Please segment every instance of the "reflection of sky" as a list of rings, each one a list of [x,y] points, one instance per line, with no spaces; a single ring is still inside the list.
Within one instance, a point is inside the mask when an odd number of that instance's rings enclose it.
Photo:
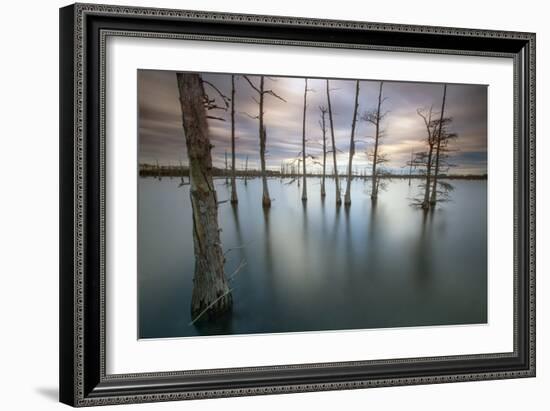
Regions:
[[[187,156],[182,126],[175,72],[165,71],[140,71],[138,75],[140,162],[168,164],[187,163]],[[436,111],[440,108],[443,89],[442,84],[393,82],[385,82],[383,88],[384,103],[382,109],[388,112],[382,123],[385,134],[380,150],[390,158],[385,166],[395,172],[401,172],[412,151],[422,151],[426,128],[416,112],[417,108],[433,106]],[[450,162],[457,166],[450,172],[481,174],[487,171],[487,88],[482,85],[448,85],[445,114],[454,118],[450,130],[458,134],[458,139],[453,142]],[[279,169],[281,162],[296,158],[301,151],[304,78],[265,77],[265,89],[272,89],[287,102],[265,95],[264,119],[267,130],[267,167],[273,169]],[[254,100],[256,94],[242,77],[236,76],[236,135],[237,167],[242,167],[248,154],[250,168],[259,168],[258,120],[248,117],[258,115],[258,107]],[[339,150],[338,159],[340,172],[344,172],[347,162],[354,98],[355,80],[331,80],[331,101],[333,109],[336,144]],[[307,152],[318,157],[322,152],[319,106],[326,106],[326,81],[319,79],[309,79],[309,87],[306,120]],[[230,152],[230,113],[216,111],[214,115],[224,117],[227,121],[209,120],[210,137],[214,147],[212,151],[214,166],[223,167],[225,151]],[[354,165],[359,170],[370,165],[365,152],[372,148],[374,128],[371,124],[359,120],[356,132],[357,146]],[[376,108],[379,81],[362,81],[360,85],[359,114]],[[213,84],[225,94],[230,96],[231,76],[224,74],[203,74],[203,78]],[[205,86],[211,97],[217,97],[211,88]],[[258,84],[258,77],[250,76],[251,80]],[[312,172],[320,166],[311,165]]]
[[[351,185],[352,207],[334,207],[334,180],[328,179],[326,200],[320,198],[320,178],[308,178],[309,197],[307,203],[301,202],[301,187],[276,178],[269,180],[270,195],[275,199],[270,210],[261,207],[262,183],[260,178],[250,179],[245,187],[243,180],[237,180],[238,206],[223,204],[218,209],[221,241],[226,257],[224,268],[227,275],[232,276],[233,312],[220,321],[191,326],[190,304],[194,270],[193,221],[188,185],[179,188],[179,179],[140,178],[139,183],[139,300],[140,336],[149,338],[180,337],[211,334],[242,334],[483,323],[487,322],[487,181],[453,180],[452,201],[441,203],[433,213],[424,214],[410,204],[410,199],[417,191],[417,181],[410,187],[406,179],[391,181],[376,203],[370,200],[370,183],[356,178]],[[214,183],[219,201],[230,199],[231,189],[222,178],[215,178]],[[247,263],[233,276],[234,272],[243,262]]]

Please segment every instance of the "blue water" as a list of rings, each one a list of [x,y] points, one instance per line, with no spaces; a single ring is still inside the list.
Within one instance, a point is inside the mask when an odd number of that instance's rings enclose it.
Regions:
[[[234,305],[231,313],[213,322],[199,322],[191,325],[190,305],[194,264],[189,186],[178,187],[178,179],[139,178],[138,241],[138,275],[139,337],[144,338],[180,337],[204,335],[266,333],[416,326],[485,323],[487,318],[487,185],[485,180],[454,180],[450,201],[441,204],[432,212],[426,213],[410,205],[411,199],[418,193],[417,182],[409,186],[406,180],[392,180],[374,206],[369,198],[369,181],[357,180],[352,181],[352,207],[335,207],[333,180],[327,180],[327,196],[323,202],[320,196],[320,179],[308,178],[309,197],[305,205],[301,200],[301,189],[296,182],[274,178],[268,180],[273,207],[265,212],[261,205],[261,180],[238,181],[239,204],[234,208],[229,202],[219,205],[219,221],[223,248],[227,253],[226,274],[231,275],[241,263],[246,264],[235,276],[231,283]],[[229,199],[230,193],[224,179],[215,179],[219,201]]]

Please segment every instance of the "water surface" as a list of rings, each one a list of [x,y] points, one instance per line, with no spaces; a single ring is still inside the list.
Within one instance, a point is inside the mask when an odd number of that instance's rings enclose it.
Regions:
[[[352,181],[352,207],[335,207],[333,180],[327,180],[327,196],[323,202],[320,196],[320,179],[308,178],[309,197],[305,205],[301,200],[301,188],[294,182],[274,178],[269,180],[272,208],[266,211],[261,206],[261,180],[238,181],[239,204],[234,207],[229,202],[219,205],[219,219],[223,249],[227,252],[226,273],[230,276],[242,262],[247,263],[235,276],[231,284],[233,291],[233,308],[231,313],[212,323],[197,323],[191,326],[190,305],[194,264],[189,186],[178,187],[178,179],[139,178],[138,240],[138,278],[139,338],[181,337],[204,335],[267,333],[483,323],[487,322],[487,181],[454,180],[450,202],[443,203],[432,212],[426,213],[410,205],[410,199],[418,193],[415,181],[410,187],[406,180],[392,180],[374,205],[369,198],[369,181],[357,180]],[[223,178],[214,180],[219,200],[229,199],[230,191]]]

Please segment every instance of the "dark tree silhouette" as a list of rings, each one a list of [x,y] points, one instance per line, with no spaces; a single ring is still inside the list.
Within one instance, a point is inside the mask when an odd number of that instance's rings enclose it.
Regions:
[[[232,305],[232,295],[224,271],[224,264],[225,260],[221,244],[217,213],[218,207],[216,192],[213,185],[212,170],[211,145],[208,134],[207,109],[215,107],[214,99],[210,99],[205,92],[203,82],[200,76],[194,73],[176,73],[182,120],[189,160],[190,194],[193,216],[193,234],[195,261],[195,267],[191,307],[193,322],[204,316],[211,318],[219,315],[229,310]]]
[[[326,123],[325,119],[327,111],[327,107],[321,106],[319,108],[321,115],[320,125],[322,133],[322,148],[323,152],[322,169],[321,192],[321,197],[325,198],[326,194],[325,188],[326,170],[326,158],[327,154],[326,135]]]
[[[430,205],[435,205],[437,200],[438,185],[438,177],[440,166],[440,157],[442,142],[442,138],[445,136],[442,132],[445,124],[451,121],[450,119],[445,119],[444,116],[446,98],[447,88],[447,84],[445,84],[443,90],[442,107],[441,109],[437,135],[436,140],[436,147],[435,164],[433,184],[430,201]]]
[[[352,163],[355,152],[355,132],[357,119],[358,105],[358,98],[360,89],[359,84],[359,80],[356,80],[356,84],[355,99],[353,117],[351,129],[350,143],[349,154],[346,190],[344,204],[349,206],[351,203],[351,183],[352,177],[353,167]]]
[[[381,109],[382,105],[385,100],[382,96],[383,86],[383,82],[381,81],[379,86],[379,90],[377,106],[375,109],[365,112],[362,117],[362,120],[370,123],[375,126],[374,143],[372,151],[367,153],[368,158],[372,161],[371,193],[371,197],[373,200],[377,199],[379,188],[379,175],[380,171],[378,166],[388,161],[387,156],[380,151],[380,144],[384,134],[384,130],[381,129],[381,122],[388,112],[381,113]]]
[[[269,95],[274,97],[284,102],[287,101],[270,89],[265,90],[264,83],[265,83],[264,76],[260,76],[260,82],[259,87],[252,82],[248,76],[243,76],[243,77],[257,94],[259,99],[254,101],[258,102],[259,109],[259,113],[256,117],[259,121],[260,158],[261,166],[262,183],[263,187],[262,204],[263,208],[269,208],[271,205],[271,201],[267,181],[265,157],[266,149],[266,128],[264,124],[264,96]]]
[[[307,182],[306,159],[306,115],[307,101],[308,83],[308,79],[305,77],[304,97],[303,108],[303,121],[302,144],[302,158],[303,176],[302,197],[302,201],[307,201]]]
[[[432,120],[433,112],[433,106],[428,109],[417,109],[418,115],[423,119],[426,129],[427,134],[426,141],[428,148],[426,152],[417,153],[415,160],[416,166],[421,169],[425,169],[425,173],[424,194],[423,199],[420,205],[425,210],[429,209],[430,187],[432,168],[433,153],[435,142],[435,135],[437,128],[437,121]]]
[[[238,204],[238,199],[236,187],[236,176],[235,153],[235,75],[232,75],[231,78],[231,204]]]
[[[451,151],[448,145],[451,140],[457,137],[457,134],[448,131],[448,127],[452,121],[452,117],[444,117],[447,85],[444,86],[441,111],[437,114],[433,112],[433,106],[429,109],[418,109],[417,112],[424,122],[427,133],[426,144],[427,142],[427,151],[416,153],[415,158],[412,162],[415,168],[419,168],[425,172],[425,181],[422,186],[424,190],[423,200],[418,204],[425,210],[435,206],[438,201],[437,196],[444,196],[439,201],[447,200],[448,193],[453,190],[453,186],[446,182],[440,181],[441,170],[447,170],[454,165],[447,162],[449,152]],[[439,118],[434,119],[435,115]]]
[[[452,122],[452,118],[444,118],[441,134],[438,138],[440,141],[435,155],[434,176],[432,186],[430,202],[430,206],[434,208],[437,203],[447,201],[449,200],[449,193],[454,190],[453,185],[441,179],[442,174],[447,172],[456,165],[449,162],[449,153],[453,151],[449,146],[449,143],[453,140],[458,137],[458,134],[447,131],[448,125]]]
[[[332,108],[331,104],[330,91],[330,86],[328,78],[326,81],[326,89],[328,109],[330,127],[332,148],[333,161],[334,175],[335,182],[336,204],[340,205],[342,201],[341,198],[341,190],[340,186],[338,170],[337,161],[337,149],[335,144],[335,140],[334,129]]]

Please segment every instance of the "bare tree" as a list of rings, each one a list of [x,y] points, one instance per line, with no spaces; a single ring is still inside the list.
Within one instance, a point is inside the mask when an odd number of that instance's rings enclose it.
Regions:
[[[307,101],[308,83],[308,79],[305,77],[304,97],[303,108],[303,122],[302,145],[302,156],[303,178],[302,197],[302,201],[307,201],[307,188],[306,155],[306,115]]]
[[[374,146],[371,152],[367,153],[367,156],[372,160],[372,175],[371,179],[372,183],[371,190],[371,198],[376,199],[378,195],[379,183],[379,171],[378,167],[379,165],[388,161],[387,156],[380,152],[379,146],[384,135],[384,132],[381,128],[381,121],[387,114],[387,112],[381,114],[381,108],[385,98],[382,97],[383,81],[381,81],[379,87],[378,101],[376,109],[364,113],[361,119],[368,122],[375,126]]]
[[[427,132],[427,138],[426,140],[428,147],[427,151],[419,153],[418,152],[414,161],[415,166],[425,170],[424,197],[422,201],[419,205],[426,210],[434,206],[438,200],[438,195],[443,196],[442,201],[447,200],[448,193],[453,190],[453,186],[440,180],[441,172],[443,169],[447,170],[454,165],[447,162],[448,154],[450,151],[448,144],[451,140],[457,137],[457,134],[449,132],[447,128],[452,121],[451,117],[445,117],[446,92],[447,86],[444,86],[441,111],[437,113],[438,118],[434,119],[435,114],[433,108],[416,111],[422,118],[425,124]]]
[[[327,153],[326,140],[326,123],[325,119],[327,111],[327,108],[323,106],[318,106],[321,113],[321,118],[320,125],[322,133],[322,146],[323,152],[322,169],[321,192],[321,198],[326,196],[325,186],[326,170],[326,157]]]
[[[429,209],[430,189],[431,175],[432,171],[433,153],[435,142],[435,133],[437,129],[437,121],[432,120],[433,112],[433,106],[428,109],[417,109],[417,114],[423,119],[427,133],[426,141],[428,148],[426,152],[417,153],[416,159],[415,159],[417,167],[425,168],[424,196],[422,202],[420,203],[421,207],[425,210]]]
[[[337,164],[337,149],[335,144],[335,140],[333,120],[333,116],[331,103],[330,92],[330,86],[328,78],[326,81],[326,89],[328,109],[330,127],[332,148],[333,160],[334,176],[335,182],[336,204],[339,205],[341,204],[341,191],[339,181],[338,169]]]
[[[238,199],[236,187],[236,176],[235,153],[235,75],[232,75],[231,78],[231,151],[231,169],[231,204],[238,204]]]
[[[435,207],[436,203],[444,202],[449,200],[449,195],[454,189],[453,185],[446,181],[442,180],[442,173],[446,173],[451,168],[457,166],[448,161],[450,152],[455,151],[449,148],[450,141],[458,137],[457,133],[452,133],[446,130],[445,124],[444,125],[441,135],[441,140],[439,148],[436,155],[438,159],[437,165],[434,165],[434,178],[435,182],[432,187],[430,206]],[[450,119],[445,119],[444,120],[444,124],[448,120],[450,123]]]
[[[199,75],[194,73],[176,73],[182,119],[189,160],[190,194],[193,216],[193,237],[194,243],[195,265],[191,306],[191,313],[195,320],[202,316],[210,318],[217,316],[229,310],[232,305],[232,296],[224,271],[224,264],[225,260],[221,245],[217,211],[218,209],[217,197],[213,182],[212,171],[211,145],[208,133],[207,113],[205,108],[214,107],[214,102],[205,94],[204,83]]]
[[[440,156],[442,139],[443,135],[442,132],[446,119],[444,118],[445,104],[446,100],[447,84],[444,84],[443,92],[442,105],[438,127],[438,131],[436,139],[437,143],[436,144],[435,167],[434,173],[433,184],[430,201],[430,205],[435,205],[437,200],[437,188],[438,178],[440,163]]]
[[[262,202],[263,208],[269,208],[271,205],[271,200],[269,193],[267,181],[265,157],[266,147],[266,128],[264,124],[264,99],[265,95],[270,95],[286,103],[286,100],[276,94],[273,90],[264,88],[264,76],[260,76],[260,85],[258,87],[252,82],[248,76],[243,76],[244,78],[258,95],[259,99],[254,101],[258,102],[259,109],[259,113],[256,117],[259,121],[260,158],[261,164],[261,170],[263,189]]]
[[[349,156],[348,165],[347,184],[344,202],[345,205],[351,205],[351,184],[353,167],[352,163],[355,152],[355,132],[357,119],[358,105],[358,98],[360,89],[359,84],[359,80],[356,80],[356,86],[355,97],[354,110],[351,131],[350,141]]]

